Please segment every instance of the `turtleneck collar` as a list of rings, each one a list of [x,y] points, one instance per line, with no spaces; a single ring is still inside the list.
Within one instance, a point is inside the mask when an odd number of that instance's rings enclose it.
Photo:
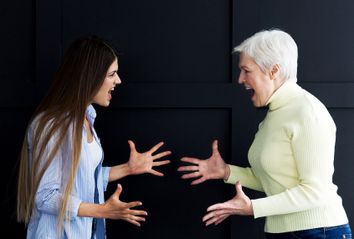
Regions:
[[[285,105],[292,99],[297,96],[298,93],[301,88],[296,82],[290,79],[286,81],[272,94],[272,95],[268,100],[266,104],[270,108],[268,109],[272,111],[277,109],[280,108]]]

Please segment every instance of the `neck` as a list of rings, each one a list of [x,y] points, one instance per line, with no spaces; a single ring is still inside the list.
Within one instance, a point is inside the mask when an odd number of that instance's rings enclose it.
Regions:
[[[274,87],[275,91],[279,89],[286,81],[285,79],[278,78],[274,80]]]

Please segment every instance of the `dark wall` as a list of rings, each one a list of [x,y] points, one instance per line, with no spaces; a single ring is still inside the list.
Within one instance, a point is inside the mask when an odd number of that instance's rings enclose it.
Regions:
[[[227,200],[233,196],[235,188],[220,181],[212,181],[196,186],[190,186],[188,181],[182,181],[177,170],[181,156],[209,157],[211,150],[210,146],[213,139],[219,139],[219,149],[226,162],[247,167],[247,151],[265,110],[255,110],[242,87],[236,86],[235,81],[238,75],[237,58],[231,55],[232,47],[257,31],[274,27],[285,30],[293,36],[299,47],[299,62],[298,79],[300,85],[311,92],[326,104],[337,125],[337,142],[334,180],[337,184],[350,220],[354,221],[354,212],[352,188],[354,163],[353,135],[354,103],[354,73],[351,69],[354,63],[354,1],[344,0],[339,2],[318,0],[309,1],[253,0],[217,1],[206,0],[154,1],[79,1],[57,0],[50,1],[16,0],[3,3],[0,12],[1,41],[0,76],[3,91],[0,95],[0,129],[3,134],[1,141],[4,168],[1,177],[5,193],[1,200],[1,211],[5,212],[5,228],[16,237],[24,237],[24,227],[14,221],[14,214],[17,158],[29,117],[48,87],[51,78],[60,61],[62,53],[74,38],[87,34],[96,34],[109,40],[118,49],[120,73],[123,83],[115,92],[111,106],[107,108],[96,107],[98,111],[96,126],[105,151],[105,165],[113,165],[126,162],[129,154],[128,139],[134,140],[138,150],[144,151],[163,139],[166,143],[162,150],[172,150],[171,164],[160,168],[167,175],[162,178],[146,175],[128,177],[119,181],[123,187],[122,200],[141,200],[150,216],[140,229],[121,221],[107,221],[107,237],[132,238],[263,238],[263,219],[254,220],[250,217],[233,217],[217,226],[204,227],[201,219],[209,205]],[[246,188],[246,193],[252,198],[264,196]],[[113,192],[116,184],[112,183],[108,188],[107,197]]]

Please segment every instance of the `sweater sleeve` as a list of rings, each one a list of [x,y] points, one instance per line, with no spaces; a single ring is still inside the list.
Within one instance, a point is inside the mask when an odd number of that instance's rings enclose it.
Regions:
[[[316,207],[320,207],[326,203],[330,203],[334,194],[330,193],[337,188],[332,182],[334,153],[335,143],[335,126],[330,116],[321,114],[320,116],[307,117],[301,121],[300,125],[294,128],[291,143],[292,150],[298,173],[298,184],[292,188],[287,189],[281,193],[259,199],[252,200],[253,209],[255,218],[274,215],[287,214],[307,210]]]
[[[244,186],[251,189],[264,192],[264,190],[259,180],[254,174],[251,168],[247,167],[245,168],[237,166],[231,165],[229,165],[230,169],[230,175],[228,179],[224,182],[231,184],[235,184],[239,180],[243,187]]]

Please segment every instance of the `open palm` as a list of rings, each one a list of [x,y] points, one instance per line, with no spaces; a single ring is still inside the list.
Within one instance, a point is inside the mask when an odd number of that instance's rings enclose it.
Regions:
[[[203,218],[203,222],[205,222],[207,226],[211,224],[215,224],[216,225],[220,223],[224,220],[231,215],[253,215],[253,210],[251,201],[249,197],[242,191],[242,186],[238,180],[235,185],[236,191],[236,195],[231,199],[223,203],[218,203],[208,207],[207,212],[208,212]]]
[[[149,150],[143,153],[139,153],[136,149],[135,145],[133,141],[129,140],[128,142],[130,147],[130,155],[128,163],[128,167],[129,167],[132,175],[140,174],[145,173],[150,173],[157,176],[163,176],[163,173],[157,171],[152,168],[156,166],[161,166],[170,163],[170,160],[156,161],[154,160],[156,160],[171,154],[171,151],[166,151],[153,155],[153,154],[165,143],[161,142],[154,146]]]
[[[193,185],[198,184],[210,179],[220,179],[224,178],[227,170],[227,166],[220,154],[218,150],[218,143],[215,139],[212,144],[212,155],[208,159],[202,160],[197,158],[187,157],[182,157],[181,161],[193,164],[195,165],[190,166],[180,166],[177,171],[188,172],[182,176],[183,179],[198,178],[192,182]]]

